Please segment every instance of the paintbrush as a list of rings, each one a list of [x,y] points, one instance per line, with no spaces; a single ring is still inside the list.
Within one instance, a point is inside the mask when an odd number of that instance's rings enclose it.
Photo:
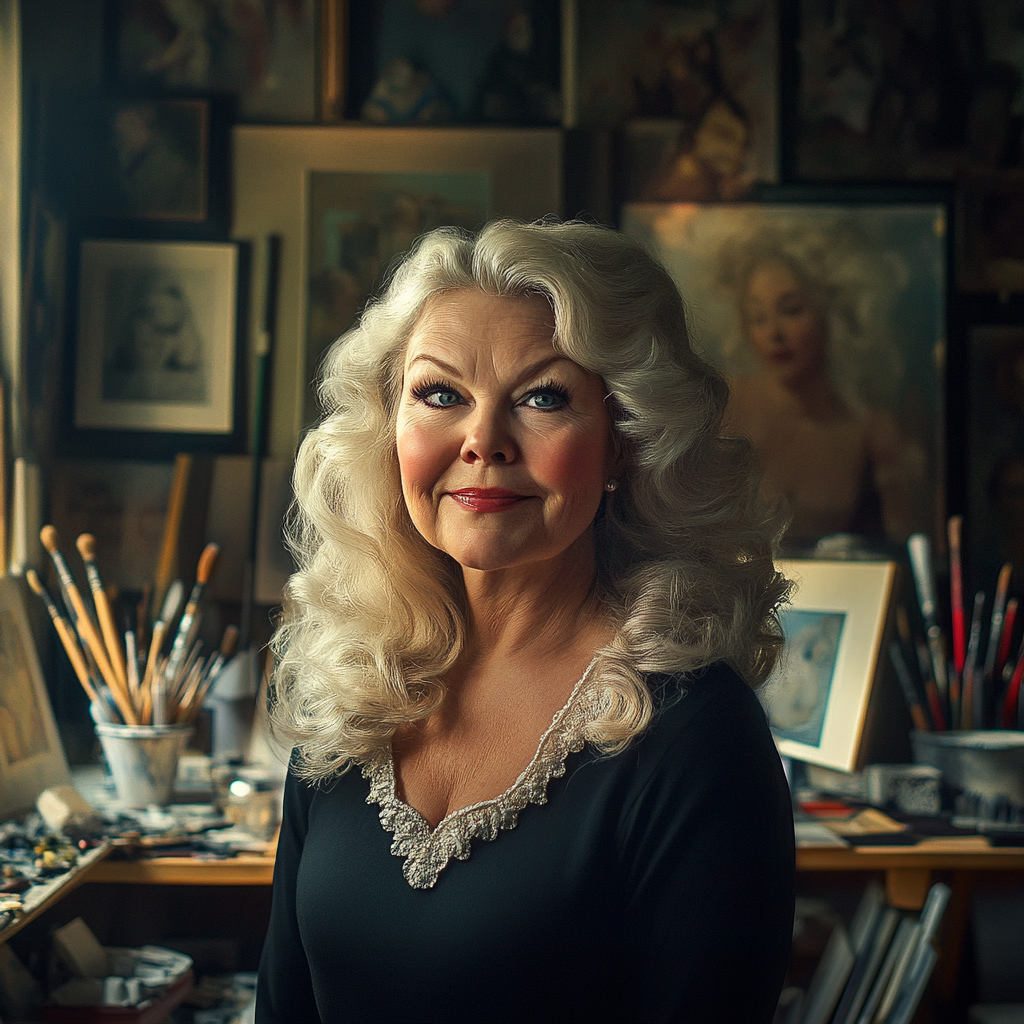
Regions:
[[[975,686],[975,679],[977,672],[977,663],[981,639],[981,623],[985,599],[984,591],[978,591],[975,596],[970,630],[966,655],[959,727],[968,730],[974,728]]]
[[[921,613],[925,628],[927,643],[931,659],[933,673],[940,699],[943,703],[948,700],[949,692],[945,653],[942,634],[938,621],[933,577],[930,540],[924,533],[914,533],[908,540],[908,549]]]
[[[923,642],[913,637],[906,608],[899,604],[896,611],[896,616],[898,632],[905,649],[913,654],[916,659],[919,675],[926,699],[926,706],[933,730],[940,731],[945,730],[945,721],[934,679],[933,680],[927,649]]]
[[[90,616],[72,575],[58,547],[58,536],[55,528],[48,524],[40,530],[40,540],[50,554],[65,594],[75,615],[75,624],[92,655],[103,679],[110,691],[125,722],[132,725],[139,724],[126,689],[120,686],[120,682],[108,658],[104,643]]]
[[[999,573],[990,622],[989,639],[981,678],[975,678],[973,714],[974,713],[974,728],[985,728],[987,699],[996,685],[995,672],[1004,622],[1008,587],[1013,565],[1008,562],[1003,565]]]
[[[190,722],[195,718],[207,694],[215,683],[227,660],[234,653],[239,637],[239,629],[232,624],[225,628],[219,649],[211,659],[203,676],[194,691],[183,699],[179,713],[178,722]]]
[[[92,534],[84,533],[76,539],[76,546],[82,558],[96,611],[110,662],[123,688],[128,689],[126,664],[114,618],[112,608],[98,571],[95,560],[95,538]]]
[[[957,674],[962,677],[966,653],[965,617],[963,599],[961,549],[963,516],[955,515],[948,520],[948,536],[950,555],[951,620],[952,625],[953,659]]]
[[[181,580],[174,580],[169,587],[158,619],[154,622],[146,667],[141,686],[144,704],[143,715],[148,718],[146,712],[152,708],[152,687],[158,674],[157,665],[166,630],[176,614],[185,588]]]
[[[191,635],[204,588],[210,577],[215,566],[220,549],[218,543],[210,542],[204,547],[197,565],[196,579],[174,638],[164,678],[174,679],[187,647],[191,639]]]
[[[30,587],[43,601],[78,679],[93,705],[100,707],[102,714],[105,710],[93,684],[85,658],[79,646],[71,625],[60,612],[52,598],[33,569],[27,569],[25,576]]]
[[[895,640],[890,643],[890,658],[892,662],[915,728],[923,733],[929,731],[929,724],[923,708],[918,697],[916,688],[905,661],[901,645]]]

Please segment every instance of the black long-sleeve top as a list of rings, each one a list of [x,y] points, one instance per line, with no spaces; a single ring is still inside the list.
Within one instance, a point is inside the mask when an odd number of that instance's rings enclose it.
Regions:
[[[768,1023],[772,1017],[788,961],[793,919],[795,860],[790,792],[757,696],[729,669],[719,664],[683,681],[651,680],[660,708],[649,730],[623,752],[609,758],[588,747],[567,755],[564,774],[547,782],[547,804],[530,803],[490,841],[472,840],[465,860],[451,859],[429,888],[414,888],[406,878],[366,778],[352,770],[326,787],[312,787],[289,773],[275,873],[270,926],[260,966],[256,1014],[257,1023],[519,1021]]]

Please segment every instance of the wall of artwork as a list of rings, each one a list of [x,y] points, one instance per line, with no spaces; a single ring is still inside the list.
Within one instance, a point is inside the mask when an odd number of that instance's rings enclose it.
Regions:
[[[963,512],[970,587],[986,588],[1004,560],[1024,561],[1024,412],[1018,399],[1024,306],[1024,0],[899,5],[873,0],[736,0],[677,3],[629,0],[269,0],[261,5],[232,0],[37,0],[22,4],[22,222],[25,312],[15,452],[43,466],[43,517],[67,505],[65,479],[87,486],[119,553],[132,550],[169,491],[164,485],[141,500],[128,467],[145,462],[168,478],[173,455],[184,450],[227,474],[229,461],[257,450],[285,465],[317,411],[311,380],[326,349],[351,323],[397,253],[426,228],[445,223],[471,228],[492,216],[584,216],[634,233],[660,253],[691,309],[694,342],[733,382],[728,424],[754,437],[770,483],[794,505],[790,550],[802,554],[838,533],[861,552],[894,553],[915,529],[933,535],[941,568],[947,516]],[[824,398],[813,417],[779,405],[796,383]],[[783,318],[804,353],[772,351],[770,325]],[[195,522],[230,522],[204,487]],[[133,588],[145,574],[134,568],[121,585]]]

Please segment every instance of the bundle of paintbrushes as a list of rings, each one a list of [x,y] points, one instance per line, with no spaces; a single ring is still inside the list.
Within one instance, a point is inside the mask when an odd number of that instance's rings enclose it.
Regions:
[[[150,627],[147,614],[148,594],[140,605],[136,621],[120,632],[116,627],[112,600],[104,586],[96,564],[95,539],[89,534],[79,535],[76,544],[84,565],[91,601],[86,602],[59,548],[56,528],[47,524],[39,535],[53,562],[60,584],[63,612],[32,569],[25,574],[30,586],[43,600],[77,677],[90,699],[93,717],[99,722],[130,725],[191,725],[236,643],[239,630],[231,625],[224,631],[220,649],[204,657],[198,633],[201,621],[201,597],[219,556],[219,546],[213,543],[206,545],[198,562],[195,583],[183,608],[184,584],[176,579],[168,588],[157,617]]]
[[[1013,638],[1019,600],[1008,596],[1013,566],[1005,563],[997,577],[991,598],[981,589],[974,595],[969,624],[964,605],[961,545],[962,517],[956,515],[949,520],[950,593],[948,619],[939,608],[930,541],[924,534],[914,534],[907,543],[925,636],[914,636],[906,609],[897,608],[898,639],[890,647],[890,655],[917,729],[936,731],[951,729],[1024,729],[1024,636],[1014,657]],[[947,634],[951,639],[951,653],[947,645]],[[945,630],[939,620],[949,623]]]

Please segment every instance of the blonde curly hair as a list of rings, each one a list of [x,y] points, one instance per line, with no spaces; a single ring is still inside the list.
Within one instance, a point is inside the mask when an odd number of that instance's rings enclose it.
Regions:
[[[790,588],[773,563],[781,525],[776,512],[761,499],[754,453],[746,440],[719,436],[728,390],[724,378],[690,348],[681,296],[666,271],[639,243],[613,230],[579,222],[491,222],[476,235],[445,227],[424,235],[393,273],[389,284],[325,358],[318,385],[324,419],[305,436],[298,453],[288,534],[298,569],[288,583],[283,617],[271,644],[277,657],[272,709],[275,728],[301,749],[299,770],[308,780],[326,779],[371,756],[403,725],[430,716],[445,698],[444,677],[465,643],[465,599],[460,567],[416,533],[403,500],[394,442],[405,346],[427,299],[442,292],[470,288],[498,296],[544,295],[555,313],[554,348],[605,381],[615,436],[627,464],[614,502],[601,505],[595,524],[597,593],[617,626],[613,640],[598,653],[590,678],[603,694],[602,711],[586,737],[608,753],[620,750],[643,731],[654,713],[648,674],[687,673],[724,658],[753,686],[768,677],[782,644],[776,609]]]

